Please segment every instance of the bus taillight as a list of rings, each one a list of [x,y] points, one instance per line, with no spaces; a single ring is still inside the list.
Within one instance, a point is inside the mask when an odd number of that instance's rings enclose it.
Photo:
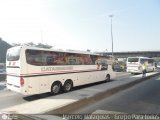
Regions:
[[[23,86],[24,84],[24,80],[21,76],[20,81],[20,85]]]

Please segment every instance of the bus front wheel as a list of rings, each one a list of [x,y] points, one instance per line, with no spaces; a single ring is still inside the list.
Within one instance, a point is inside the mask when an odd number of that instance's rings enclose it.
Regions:
[[[61,87],[61,83],[60,82],[56,82],[52,84],[51,89],[51,94],[53,95],[54,94],[58,94],[60,91]]]
[[[65,81],[63,88],[64,92],[68,92],[72,89],[73,85],[73,84],[71,80],[66,80],[68,81]]]
[[[110,80],[110,75],[108,73],[106,76],[105,82],[109,82]]]

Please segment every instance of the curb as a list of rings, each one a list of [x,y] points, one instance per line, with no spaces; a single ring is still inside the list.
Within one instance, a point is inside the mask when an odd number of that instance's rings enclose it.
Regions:
[[[112,88],[109,90],[108,90],[98,93],[95,95],[91,97],[82,99],[78,101],[67,105],[57,109],[43,113],[46,114],[60,114],[58,115],[62,114],[60,115],[66,114],[70,114],[77,110],[78,109],[85,107],[83,106],[88,106],[88,105],[96,103],[96,102],[112,95],[126,89],[131,87],[137,84],[156,76],[160,75],[160,73],[157,73],[143,78],[139,78],[131,82],[127,83],[123,85],[117,86],[119,87]]]

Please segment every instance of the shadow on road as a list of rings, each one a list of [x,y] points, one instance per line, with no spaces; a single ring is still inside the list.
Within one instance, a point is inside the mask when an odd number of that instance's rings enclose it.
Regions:
[[[44,94],[39,94],[28,96],[22,98],[27,101],[32,101],[37,100],[43,98],[45,98],[51,96],[51,94],[49,93],[42,93]]]
[[[48,91],[48,93],[39,94],[28,96],[23,97],[24,100],[28,101],[32,101],[40,99],[45,98],[52,96],[55,96],[61,94],[65,94],[62,89],[61,92],[55,95],[51,95]],[[82,89],[93,86],[105,83],[104,81],[102,82],[100,82],[89,84],[76,87],[75,87],[70,91],[74,91]],[[112,79],[110,82],[113,81]]]

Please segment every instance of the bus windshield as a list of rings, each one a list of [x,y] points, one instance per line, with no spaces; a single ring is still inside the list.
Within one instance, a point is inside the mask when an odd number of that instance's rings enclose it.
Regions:
[[[138,62],[139,60],[139,58],[128,58],[128,62]]]
[[[20,56],[20,48],[19,48],[15,47],[17,48],[12,48],[8,50],[7,55],[7,61],[15,61],[19,60]]]

